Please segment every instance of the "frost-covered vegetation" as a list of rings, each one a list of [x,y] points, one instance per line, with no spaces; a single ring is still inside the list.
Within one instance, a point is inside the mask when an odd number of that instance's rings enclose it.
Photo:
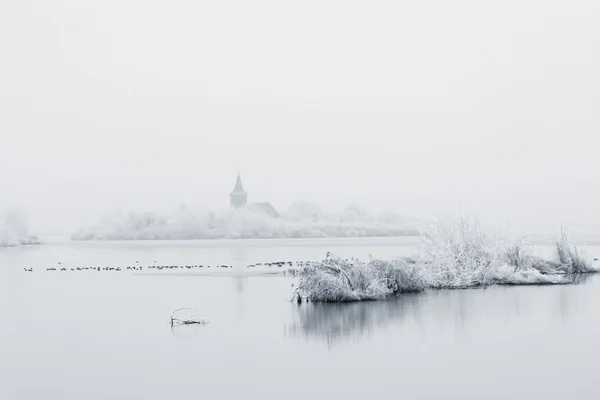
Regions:
[[[192,239],[255,238],[316,238],[339,237],[372,237],[418,235],[419,231],[416,221],[407,220],[396,214],[385,214],[374,216],[367,213],[359,207],[352,206],[340,213],[324,213],[318,206],[308,203],[295,203],[279,218],[272,218],[265,214],[252,209],[228,210],[213,212],[205,212],[182,207],[169,213],[146,212],[142,213],[114,213],[105,217],[98,224],[81,230],[73,235],[73,240],[153,240]]]
[[[468,288],[495,285],[544,284],[559,284],[570,283],[577,274],[596,271],[578,248],[570,242],[565,230],[556,241],[554,258],[547,260],[533,254],[531,248],[522,240],[511,241],[482,227],[476,219],[463,218],[454,220],[441,221],[431,226],[422,233],[421,253],[414,259],[407,258],[388,261],[373,259],[366,262],[336,258],[329,254],[325,260],[310,265],[299,272],[299,283],[296,294],[317,302],[375,300],[402,293],[420,291],[425,289]]]
[[[355,259],[345,260],[328,255],[322,262],[313,263],[302,269],[299,275],[300,283],[297,289],[298,294],[313,301],[350,301],[383,299],[389,295],[423,290],[426,284],[424,277],[416,262],[410,259],[401,259],[393,261],[386,261],[374,259],[366,263]]]
[[[14,246],[39,243],[37,237],[33,236],[29,234],[27,219],[24,213],[13,210],[8,210],[0,213],[0,247]]]

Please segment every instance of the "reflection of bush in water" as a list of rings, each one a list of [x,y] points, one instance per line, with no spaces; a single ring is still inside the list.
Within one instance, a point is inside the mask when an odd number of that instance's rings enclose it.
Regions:
[[[302,336],[309,338],[325,339],[329,347],[345,340],[361,338],[375,329],[379,329],[396,321],[400,321],[420,311],[425,298],[423,294],[416,293],[414,294],[406,294],[401,297],[380,301],[344,303],[309,303],[293,307],[293,321],[286,331],[293,337]]]
[[[437,336],[442,332],[448,332],[459,337],[479,332],[483,326],[494,327],[498,324],[504,325],[511,320],[514,326],[526,324],[533,318],[548,319],[544,322],[551,324],[553,320],[562,320],[577,312],[577,308],[585,301],[590,292],[585,292],[574,286],[562,286],[497,287],[481,290],[474,289],[456,290],[434,290],[426,292],[405,294],[388,300],[345,303],[308,303],[293,306],[292,323],[285,329],[290,337],[325,342],[330,347],[352,340],[358,340],[394,324],[400,335],[403,326],[415,325],[421,334],[431,333]],[[581,277],[582,281],[600,279],[600,276],[589,276]]]

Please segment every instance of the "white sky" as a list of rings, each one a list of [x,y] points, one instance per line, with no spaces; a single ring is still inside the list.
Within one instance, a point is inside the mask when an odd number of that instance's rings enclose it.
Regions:
[[[501,223],[553,226],[561,222],[600,227],[600,0],[528,0],[320,1],[76,0],[3,0],[0,6],[0,207],[18,206],[27,211],[34,227],[71,229],[95,220],[100,213],[117,209],[148,210],[168,209],[183,202],[210,207],[226,207],[239,165],[251,201],[269,200],[281,210],[295,200],[315,201],[327,208],[340,208],[353,201],[375,211],[390,211],[426,217],[461,209]]]

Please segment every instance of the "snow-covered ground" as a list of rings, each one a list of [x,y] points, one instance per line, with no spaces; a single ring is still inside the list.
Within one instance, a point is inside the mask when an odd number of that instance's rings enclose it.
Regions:
[[[308,203],[295,203],[276,220],[260,212],[249,209],[214,211],[215,212],[193,210],[188,208],[180,208],[169,213],[148,212],[140,213],[133,212],[129,213],[116,212],[106,216],[97,224],[80,230],[73,235],[73,240],[91,240],[202,239],[231,238],[318,238],[341,237],[369,237],[417,235],[420,228],[419,221],[407,219],[395,214],[370,215],[359,207],[349,207],[341,213],[324,213],[315,205]]]

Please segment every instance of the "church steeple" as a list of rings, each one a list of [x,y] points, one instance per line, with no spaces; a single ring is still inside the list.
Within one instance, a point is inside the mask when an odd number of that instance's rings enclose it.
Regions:
[[[232,193],[240,192],[244,192],[245,194],[243,187],[241,179],[239,172],[238,173],[235,185]]]
[[[235,185],[233,190],[230,194],[230,206],[237,209],[243,207],[247,204],[247,193],[244,191],[239,171],[238,169],[238,173]]]

